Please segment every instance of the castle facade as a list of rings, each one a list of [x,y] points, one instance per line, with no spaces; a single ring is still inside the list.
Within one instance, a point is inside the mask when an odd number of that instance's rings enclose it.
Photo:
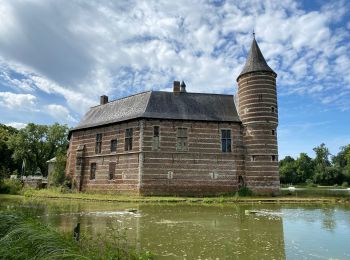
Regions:
[[[245,185],[257,193],[270,193],[279,191],[278,154],[277,137],[278,115],[276,84],[277,75],[267,64],[254,37],[244,69],[237,78],[238,92],[236,96],[231,95],[192,93],[187,92],[185,82],[174,81],[173,92],[149,91],[108,102],[108,96],[101,96],[100,105],[91,108],[77,126],[71,130],[69,135],[70,141],[66,170],[66,174],[72,177],[78,191],[89,191],[119,193],[133,193],[143,195],[214,195],[234,192]]]

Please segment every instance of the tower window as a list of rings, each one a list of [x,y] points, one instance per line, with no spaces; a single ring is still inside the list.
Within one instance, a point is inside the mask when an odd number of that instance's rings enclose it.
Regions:
[[[112,141],[111,139],[111,149],[110,147],[111,151],[112,152],[116,152],[117,148],[117,139],[113,139]]]
[[[222,152],[231,152],[231,130],[229,129],[222,129],[221,132],[221,144]]]
[[[273,129],[272,128],[271,133],[274,137],[275,133],[275,130]]]
[[[90,180],[94,180],[96,177],[96,163],[91,163],[90,168]]]
[[[254,155],[251,156],[251,161],[256,161],[256,156]]]
[[[160,127],[158,126],[154,126],[153,129],[153,142],[152,149],[155,150],[159,150],[160,146]]]
[[[177,143],[176,150],[179,151],[187,151],[188,149],[188,137],[187,128],[179,128],[181,127],[177,128]]]
[[[271,112],[274,113],[275,113],[275,107],[271,107]]]
[[[96,134],[96,140],[95,149],[95,153],[97,154],[101,153],[102,143],[102,134]]]
[[[274,155],[272,155],[271,158],[272,161],[276,161],[276,156]]]
[[[133,129],[131,128],[129,128],[125,130],[125,151],[128,151],[132,150],[133,134]]]

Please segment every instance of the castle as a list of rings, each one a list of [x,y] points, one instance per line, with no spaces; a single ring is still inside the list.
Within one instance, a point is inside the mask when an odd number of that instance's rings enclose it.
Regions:
[[[271,193],[279,190],[278,154],[277,137],[278,115],[276,84],[277,75],[267,64],[254,37],[245,66],[237,79],[238,91],[236,97],[230,95],[195,93],[187,93],[185,82],[174,81],[173,92],[150,91],[137,94],[109,102],[107,96],[101,96],[99,105],[91,108],[77,126],[70,131],[69,136],[70,142],[66,170],[66,174],[72,177],[78,190],[117,193],[133,193],[143,195],[213,195],[233,192],[245,185],[257,193]]]

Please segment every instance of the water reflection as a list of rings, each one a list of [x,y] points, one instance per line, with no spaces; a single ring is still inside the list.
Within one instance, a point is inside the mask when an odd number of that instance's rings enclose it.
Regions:
[[[159,259],[306,259],[327,259],[331,258],[346,259],[350,258],[350,250],[348,246],[350,239],[350,211],[349,206],[316,205],[309,206],[275,205],[227,205],[223,206],[191,204],[187,205],[171,204],[118,204],[82,202],[78,203],[67,201],[63,202],[57,201],[5,200],[0,198],[0,208],[14,207],[39,217],[45,222],[56,226],[65,232],[71,232],[76,224],[80,221],[82,232],[87,232],[93,235],[105,232],[111,232],[113,226],[117,225],[121,228],[126,230],[128,241],[139,249],[149,250],[157,254]],[[130,212],[129,208],[136,209]]]

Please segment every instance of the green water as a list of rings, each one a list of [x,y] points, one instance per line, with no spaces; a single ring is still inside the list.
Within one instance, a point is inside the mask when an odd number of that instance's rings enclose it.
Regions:
[[[93,234],[109,232],[107,228],[117,224],[121,228],[125,228],[129,242],[138,249],[149,250],[156,254],[158,259],[350,259],[350,205],[268,205],[264,204],[230,205],[219,206],[215,205],[183,204],[132,204],[46,200],[36,200],[0,197],[0,209],[12,209],[29,212],[43,221],[57,227],[64,232],[71,232],[78,221],[81,223],[82,231]],[[136,213],[127,212],[129,208],[137,209]],[[256,214],[248,214],[247,210],[256,212]]]

